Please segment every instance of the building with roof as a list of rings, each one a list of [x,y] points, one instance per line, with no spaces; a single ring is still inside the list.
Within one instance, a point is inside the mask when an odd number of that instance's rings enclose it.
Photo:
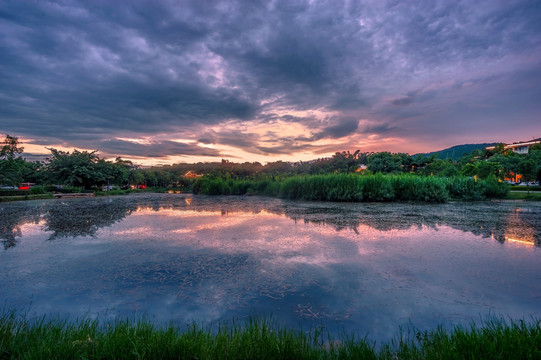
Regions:
[[[529,148],[534,145],[537,144],[541,144],[541,138],[538,138],[533,140],[524,142],[518,142],[510,144],[505,144],[503,149],[507,150],[509,149],[519,154],[528,154]],[[497,147],[495,146],[490,146],[485,148],[488,150],[493,150]]]

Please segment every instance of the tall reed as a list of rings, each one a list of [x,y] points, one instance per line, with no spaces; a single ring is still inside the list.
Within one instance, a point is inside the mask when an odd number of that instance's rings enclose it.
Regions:
[[[197,194],[214,195],[241,195],[248,194],[255,195],[276,196],[287,199],[294,199],[318,201],[357,202],[364,201],[374,202],[405,201],[436,203],[443,203],[451,199],[470,201],[494,198],[504,198],[509,190],[508,185],[499,182],[495,179],[478,180],[462,177],[447,178],[431,177],[425,177],[408,174],[398,175],[366,175],[333,173],[321,175],[303,176],[294,176],[278,180],[265,179],[261,180],[237,180],[206,177],[199,178],[193,185],[193,192]]]

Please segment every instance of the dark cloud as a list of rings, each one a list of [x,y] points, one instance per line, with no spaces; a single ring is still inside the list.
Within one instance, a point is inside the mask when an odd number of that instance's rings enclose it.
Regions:
[[[106,140],[116,137],[171,136],[188,131],[202,143],[236,147],[255,154],[281,154],[299,151],[321,151],[312,141],[366,134],[389,135],[416,140],[422,133],[424,137],[447,136],[464,136],[466,128],[488,137],[487,127],[516,136],[541,131],[539,106],[541,55],[541,4],[536,0],[454,1],[331,1],[286,0],[276,1],[140,1],[128,3],[104,1],[11,1],[0,3],[0,130],[47,144],[58,143],[115,151],[160,156],[171,154],[222,156],[219,151],[190,145],[164,142],[147,145]],[[278,121],[303,125],[312,135],[274,134],[273,124]],[[252,121],[268,124],[270,135],[265,138],[248,130],[230,130],[234,123],[248,124]],[[226,131],[211,133],[206,127],[227,123]],[[321,111],[323,115],[297,115],[302,111]]]
[[[414,99],[415,98],[411,97],[407,96],[409,97],[405,97],[393,100],[392,103],[393,105],[400,106],[406,106],[412,103]]]
[[[377,123],[375,124],[368,124],[363,126],[362,128],[362,132],[368,134],[387,134],[392,132],[396,129],[391,124],[383,123]]]
[[[316,148],[316,147],[309,144],[295,145],[286,143],[279,146],[260,146],[257,148],[260,152],[260,153],[272,155],[284,155],[303,151],[312,150]]]
[[[359,125],[359,119],[343,117],[338,119],[333,119],[335,124],[326,127],[320,131],[316,134],[315,139],[332,138],[332,139],[344,137],[350,135],[356,131]]]
[[[415,98],[417,94],[414,92],[410,93],[407,96],[393,100],[392,103],[393,105],[400,106],[405,106],[409,105],[414,102]]]
[[[195,144],[189,144],[170,141],[165,141],[146,143],[137,143],[121,140],[105,140],[98,144],[101,151],[111,154],[117,154],[125,156],[150,157],[160,157],[185,155],[192,156],[205,156],[216,157],[225,156],[218,151],[219,150],[201,147]]]

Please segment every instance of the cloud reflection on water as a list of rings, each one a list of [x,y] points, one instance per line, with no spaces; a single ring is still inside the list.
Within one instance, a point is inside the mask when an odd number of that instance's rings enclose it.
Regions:
[[[197,320],[205,324],[259,313],[272,314],[288,326],[315,325],[322,321],[335,328],[341,327],[386,338],[398,326],[414,319],[417,326],[433,326],[442,321],[463,320],[491,311],[517,316],[535,313],[541,288],[536,279],[539,261],[535,248],[504,248],[492,238],[524,234],[515,232],[524,229],[539,242],[540,204],[532,203],[518,211],[515,202],[432,205],[400,204],[348,204],[295,202],[253,197],[190,197],[191,204],[187,205],[184,197],[161,195],[146,195],[103,199],[74,199],[66,202],[34,201],[2,205],[2,237],[11,242],[17,235],[22,241],[0,253],[4,266],[1,270],[0,285],[7,293],[6,304],[29,305],[37,313],[63,312],[77,316],[85,313],[123,317],[137,312],[147,314],[157,322]]]
[[[206,216],[212,217],[216,220],[200,226],[210,227],[215,226],[221,227],[230,226],[250,220],[257,214],[258,218],[279,216],[306,223],[330,225],[336,232],[348,229],[358,233],[368,234],[369,228],[381,231],[402,230],[427,227],[436,229],[440,226],[446,226],[486,237],[491,237],[502,243],[510,239],[541,246],[541,211],[539,206],[534,203],[528,205],[502,202],[463,204],[465,203],[438,205],[393,204],[351,204],[291,202],[274,199],[256,198],[234,198],[218,197],[213,199],[205,197],[154,195],[137,197],[97,199],[73,199],[69,201],[37,201],[22,203],[7,203],[0,206],[2,221],[0,225],[0,236],[5,249],[15,246],[18,238],[23,236],[21,225],[27,224],[43,224],[43,230],[49,233],[49,240],[82,236],[95,236],[96,231],[122,221],[127,216],[148,216],[152,214],[161,217],[199,218]],[[186,228],[169,229],[178,233],[189,233]],[[319,231],[328,231],[324,226]]]

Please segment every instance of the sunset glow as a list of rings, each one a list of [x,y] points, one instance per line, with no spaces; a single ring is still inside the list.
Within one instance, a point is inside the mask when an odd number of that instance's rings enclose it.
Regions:
[[[4,40],[0,43],[1,84],[0,89],[0,131],[20,138],[28,160],[45,159],[51,147],[63,151],[98,150],[101,157],[112,159],[119,156],[141,165],[220,161],[257,162],[313,160],[346,150],[406,152],[411,154],[440,150],[457,144],[524,141],[541,136],[541,38],[539,34],[539,5],[533,0],[505,1],[426,2],[354,1],[286,1],[255,3],[249,1],[104,3],[40,1],[4,1],[0,6],[0,31]]]

